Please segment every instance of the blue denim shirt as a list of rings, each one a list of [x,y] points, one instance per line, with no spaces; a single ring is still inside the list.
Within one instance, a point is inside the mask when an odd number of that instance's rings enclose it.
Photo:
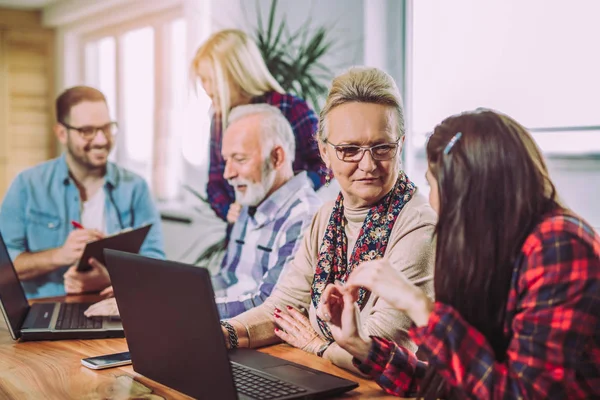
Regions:
[[[0,210],[0,230],[13,262],[21,252],[37,252],[62,246],[73,229],[70,221],[81,221],[79,191],[70,176],[64,153],[61,157],[45,162],[26,170],[19,174],[11,185],[2,203]],[[134,228],[149,223],[153,225],[139,253],[143,255],[156,258],[165,258],[160,216],[145,181],[139,176],[112,163],[108,163],[104,187],[106,194],[105,216],[107,234],[112,234],[129,227]],[[65,295],[63,275],[70,266],[64,266],[45,275],[21,282],[28,298]]]

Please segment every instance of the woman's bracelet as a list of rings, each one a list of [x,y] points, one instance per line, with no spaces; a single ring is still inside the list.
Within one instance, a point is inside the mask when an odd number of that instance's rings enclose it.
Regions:
[[[323,357],[323,356],[325,352],[333,342],[334,341],[328,341],[324,344],[317,350],[316,355],[319,357]]]
[[[237,333],[235,329],[229,322],[225,321],[220,321],[221,325],[228,331],[229,346],[231,350],[238,347],[238,337]]]

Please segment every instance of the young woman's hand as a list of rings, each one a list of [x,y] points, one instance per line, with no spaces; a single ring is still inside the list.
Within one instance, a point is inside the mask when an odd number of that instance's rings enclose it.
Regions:
[[[327,322],[330,330],[336,343],[355,357],[363,361],[367,359],[372,342],[372,339],[363,333],[360,320],[360,312],[353,292],[349,291],[339,283],[328,285],[323,292],[317,312],[317,314],[323,321]]]
[[[402,272],[395,270],[386,259],[381,259],[365,262],[358,266],[350,275],[345,287],[356,299],[360,286],[370,291],[392,305],[396,308],[403,311],[414,321],[417,326],[427,325],[429,319],[429,315],[433,307],[433,302],[418,288],[407,279]]]

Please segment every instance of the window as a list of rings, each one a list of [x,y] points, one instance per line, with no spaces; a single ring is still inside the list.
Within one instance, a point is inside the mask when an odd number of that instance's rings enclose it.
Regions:
[[[154,124],[155,100],[154,80],[155,76],[154,59],[154,30],[150,27],[145,27],[129,31],[122,35],[122,51],[120,55],[122,63],[122,79],[118,88],[122,91],[121,98],[123,103],[122,108],[122,129],[124,133],[124,151],[128,160],[133,163],[148,164],[152,157]],[[152,173],[139,171],[146,176]]]
[[[561,0],[495,0],[491,1],[469,0],[413,0],[411,6],[408,67],[409,72],[409,117],[411,138],[409,147],[414,151],[422,151],[425,141],[425,134],[444,118],[452,114],[481,107],[492,108],[510,115],[530,129],[535,139],[546,154],[571,154],[600,153],[600,52],[596,50],[600,29],[597,18],[600,13],[600,2],[590,1],[565,2]]]
[[[135,19],[132,23],[106,27],[86,35],[83,41],[83,52],[84,80],[86,84],[97,87],[107,96],[111,117],[119,122],[119,130],[115,149],[111,155],[112,161],[144,177],[148,182],[154,195],[160,200],[173,200],[181,197],[181,191],[184,160],[194,165],[200,165],[207,162],[208,148],[208,135],[202,135],[210,128],[208,115],[210,100],[190,91],[189,69],[190,61],[187,55],[187,24],[180,12],[166,12],[159,15]]]
[[[85,47],[85,76],[89,78],[86,83],[99,89],[106,97],[109,107],[110,118],[117,121],[116,108],[116,50],[114,37],[106,37],[96,41],[88,43]],[[115,162],[118,149],[118,144],[109,156],[110,161]]]

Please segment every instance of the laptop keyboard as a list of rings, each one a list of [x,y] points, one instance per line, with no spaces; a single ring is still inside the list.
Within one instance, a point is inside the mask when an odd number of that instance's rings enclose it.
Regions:
[[[84,315],[84,311],[93,303],[62,303],[60,309],[55,329],[60,330],[69,330],[92,329],[101,329],[103,318],[100,317],[88,318]]]
[[[280,380],[274,377],[270,379],[263,376],[257,373],[253,370],[247,367],[235,363],[231,363],[234,381],[238,392],[258,400],[266,400],[277,399],[292,395],[303,393],[307,390],[294,385]]]

